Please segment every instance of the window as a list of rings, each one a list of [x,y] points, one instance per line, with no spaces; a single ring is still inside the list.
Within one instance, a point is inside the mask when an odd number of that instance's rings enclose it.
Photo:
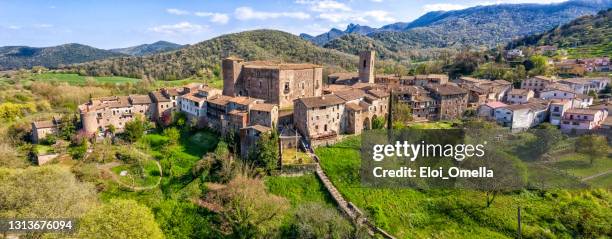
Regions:
[[[363,68],[366,68],[366,65],[367,63],[365,59],[363,62]]]

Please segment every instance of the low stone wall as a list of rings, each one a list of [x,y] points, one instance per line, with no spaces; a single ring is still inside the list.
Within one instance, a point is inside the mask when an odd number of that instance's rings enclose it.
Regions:
[[[51,161],[59,156],[58,154],[51,154],[47,155],[41,155],[37,156],[36,160],[37,160],[38,165],[43,165]]]
[[[303,174],[313,172],[315,172],[317,165],[316,163],[313,163],[309,164],[298,164],[282,165],[281,168],[281,173],[284,174],[290,174],[288,175],[295,174]]]

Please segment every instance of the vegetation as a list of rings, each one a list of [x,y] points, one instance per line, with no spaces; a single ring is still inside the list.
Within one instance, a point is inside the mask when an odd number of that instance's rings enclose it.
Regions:
[[[165,41],[159,41],[149,44],[144,44],[136,46],[124,48],[112,49],[110,51],[129,55],[134,56],[143,56],[166,52],[176,50],[185,46]]]
[[[528,36],[512,42],[508,44],[508,48],[514,48],[522,46],[534,46],[551,45],[559,47],[561,49],[566,49],[570,56],[577,57],[611,56],[612,52],[612,47],[610,39],[612,38],[612,9],[600,11],[597,15],[592,15],[581,17],[561,26],[552,29],[540,34]]]
[[[138,78],[147,77],[162,80],[174,80],[187,78],[193,76],[212,76],[214,70],[218,69],[222,57],[231,56],[238,56],[250,60],[275,60],[287,62],[307,62],[343,68],[354,68],[357,57],[336,51],[318,47],[289,33],[272,30],[255,30],[221,36],[186,47],[176,51],[141,57],[127,57],[91,62],[70,67],[70,70],[82,75],[103,76],[120,76]]]
[[[79,44],[66,44],[58,46],[37,48],[36,47],[12,46],[0,47],[0,70],[5,70],[25,68],[31,68],[35,66],[41,66],[55,68],[65,65],[115,57],[126,56],[123,54],[113,52]]]
[[[107,204],[105,204],[98,208],[92,210],[84,215],[80,222],[78,234],[80,238],[123,238],[146,239],[163,239],[164,237],[150,209],[141,205],[134,201],[128,200],[112,200]]]
[[[516,208],[521,205],[523,220],[523,237],[574,237],[578,236],[589,237],[605,236],[612,229],[603,222],[611,220],[612,212],[609,208],[610,196],[607,190],[582,190],[572,191],[560,190],[538,191],[521,190],[497,195],[494,203],[488,207],[480,202],[486,201],[485,193],[469,190],[422,190],[389,188],[362,188],[359,175],[360,165],[360,141],[358,137],[351,137],[338,144],[327,147],[318,148],[316,152],[321,159],[322,166],[332,181],[346,198],[367,212],[369,218],[374,220],[376,225],[398,237],[491,238],[512,238],[516,236]],[[588,218],[584,220],[574,218]]]

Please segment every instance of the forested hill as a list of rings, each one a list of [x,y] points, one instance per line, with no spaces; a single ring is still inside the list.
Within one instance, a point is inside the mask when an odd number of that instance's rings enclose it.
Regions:
[[[401,50],[423,48],[481,46],[490,47],[506,43],[514,38],[536,33],[543,32],[581,16],[593,14],[612,6],[612,0],[573,0],[562,3],[546,4],[507,4],[480,6],[459,10],[443,12],[430,12],[410,23],[396,23],[367,31],[357,32],[352,32],[350,26],[344,31],[333,29],[333,34],[328,33],[308,38],[317,44],[323,45],[332,40],[351,33],[361,33],[366,36],[389,45],[384,46],[390,49],[396,48]]]
[[[562,48],[570,48],[577,49],[581,48],[585,50],[592,51],[594,55],[608,55],[612,54],[612,8],[607,10],[602,11],[595,15],[581,17],[569,23],[550,30],[544,33],[528,36],[512,42],[508,44],[507,48],[510,49],[522,46],[530,46],[553,45]]]
[[[327,43],[323,46],[324,48],[333,49],[343,52],[355,55],[358,55],[360,51],[368,50],[372,50],[376,51],[376,56],[382,59],[401,60],[402,58],[399,54],[388,49],[383,42],[378,41],[360,34],[349,34],[335,39]]]
[[[111,49],[110,51],[121,53],[134,56],[144,56],[149,55],[176,50],[184,47],[184,45],[176,44],[171,42],[163,41],[159,41],[149,44],[145,44],[124,48]]]
[[[356,56],[329,49],[319,47],[290,33],[274,30],[255,30],[221,36],[186,47],[176,51],[141,57],[123,57],[97,61],[74,65],[69,67],[70,70],[76,71],[81,74],[92,75],[116,75],[141,78],[145,75],[156,79],[167,80],[181,79],[198,74],[208,74],[218,68],[222,58],[228,56],[237,56],[249,60],[275,60],[287,62],[306,62],[330,66],[337,66],[343,68],[353,68],[357,61]]]
[[[113,52],[84,45],[73,43],[50,47],[7,46],[0,48],[0,70],[4,70],[24,68],[30,68],[34,66],[43,66],[52,68],[56,68],[64,65],[84,62],[114,57],[125,56],[124,54]]]

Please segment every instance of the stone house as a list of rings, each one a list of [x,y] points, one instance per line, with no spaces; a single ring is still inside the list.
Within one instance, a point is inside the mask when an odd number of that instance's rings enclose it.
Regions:
[[[546,120],[548,107],[548,103],[539,101],[534,101],[524,104],[509,105],[502,107],[496,108],[494,115],[496,121],[501,125],[505,127],[509,127],[513,130],[525,130],[538,125]]]
[[[239,132],[240,144],[240,153],[242,158],[248,158],[249,154],[256,145],[261,135],[261,134],[269,132],[273,129],[272,128],[259,125],[253,125],[247,127],[241,128]]]
[[[534,97],[534,91],[529,89],[513,89],[507,94],[506,98],[506,102],[510,104],[524,104]]]
[[[295,101],[294,106],[294,122],[297,130],[309,141],[335,137],[341,133],[341,126],[343,119],[345,107],[345,101],[336,95],[330,94],[331,95],[326,95],[314,97],[301,98]]]
[[[213,88],[207,86],[203,86],[203,87],[197,90],[183,95],[178,98],[178,103],[181,112],[184,112],[190,122],[195,123],[199,126],[205,125],[206,107],[206,101],[214,96],[221,95],[221,90]]]
[[[556,80],[553,78],[551,78],[543,76],[537,76],[524,80],[521,84],[521,89],[527,89],[532,90],[537,93],[538,93],[546,88],[551,84],[555,83]]]
[[[414,81],[414,85],[420,86],[435,85],[443,85],[448,83],[449,79],[447,75],[437,74],[431,74],[427,75],[419,75],[415,76]]]
[[[575,78],[561,79],[558,83],[566,85],[573,91],[577,93],[584,94],[588,94],[592,91],[597,93],[603,90],[610,82],[610,78],[606,77],[590,77],[586,78]]]
[[[130,97],[126,96],[112,96],[110,97],[104,97],[95,99],[91,99],[88,103],[79,106],[79,110],[83,128],[88,134],[94,134],[97,132],[103,132],[107,130],[110,125],[114,126],[117,132],[122,132],[126,123],[134,119],[135,115],[140,113],[144,118],[147,114],[143,114],[133,106]]]
[[[424,88],[420,86],[402,86],[397,89],[394,93],[398,100],[406,103],[410,105],[412,112],[412,116],[414,121],[424,121],[433,120],[432,116],[435,115],[436,107],[435,100],[428,95],[431,93]]]
[[[448,84],[443,85],[427,85],[426,87],[431,93],[431,98],[435,99],[435,104],[436,110],[431,118],[434,120],[449,120],[460,119],[467,108],[468,98],[468,94],[467,90],[460,88],[460,87]]]
[[[564,99],[553,99],[550,104],[549,115],[549,120],[552,125],[560,125],[563,116],[566,111],[572,108],[572,100]]]
[[[499,108],[506,107],[507,105],[502,102],[498,101],[492,101],[487,103],[486,103],[478,107],[478,116],[481,117],[491,120],[495,119],[495,110]]]
[[[586,95],[573,92],[573,91],[557,87],[558,88],[550,88],[543,90],[540,94],[540,98],[547,100],[554,99],[564,99],[572,101],[571,106],[573,108],[586,108],[593,104],[593,97]]]
[[[570,109],[564,113],[563,118],[561,121],[560,127],[562,131],[567,133],[574,132],[581,133],[601,127],[608,115],[608,111],[604,109]]]
[[[279,108],[277,105],[265,103],[258,103],[250,106],[249,117],[249,125],[260,125],[273,128],[278,126],[279,114]]]
[[[32,143],[36,144],[38,143],[49,135],[54,135],[58,134],[59,130],[60,119],[53,116],[52,120],[42,121],[36,121],[31,123],[31,139]]]

